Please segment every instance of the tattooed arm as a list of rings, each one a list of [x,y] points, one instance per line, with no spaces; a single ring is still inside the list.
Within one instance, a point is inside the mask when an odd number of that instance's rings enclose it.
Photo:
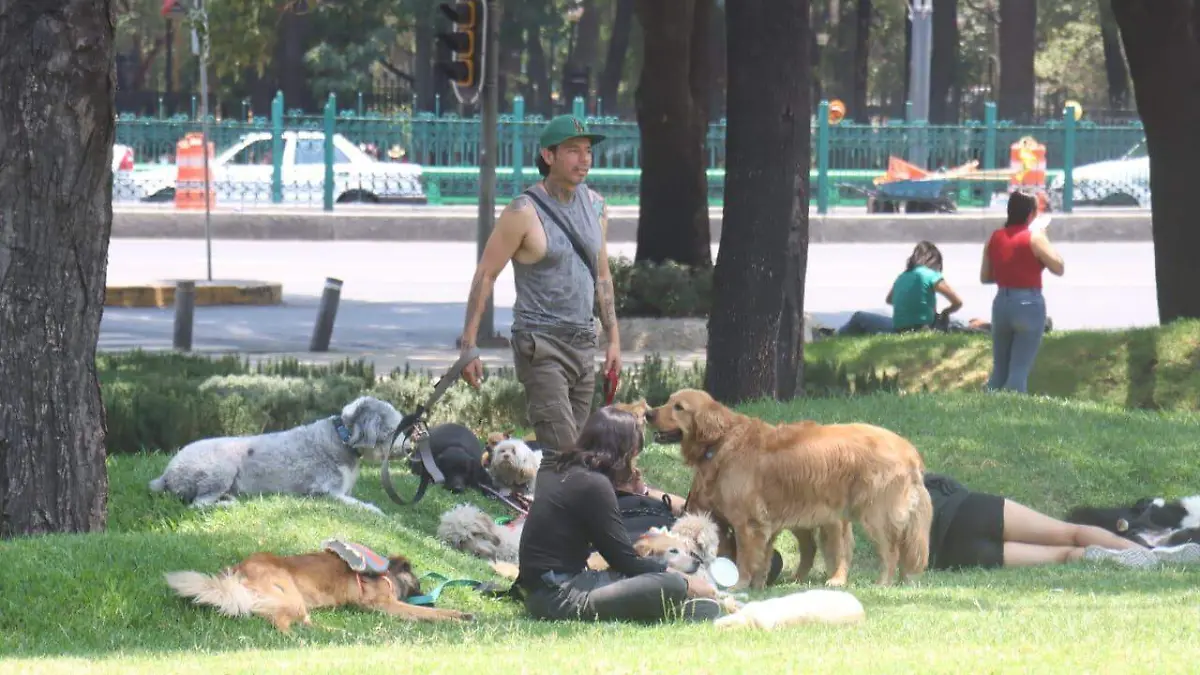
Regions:
[[[601,244],[597,262],[596,300],[599,317],[606,334],[609,346],[605,367],[606,372],[613,367],[620,368],[620,334],[615,308],[615,291],[608,258],[607,245],[607,236],[609,220],[607,204],[599,194],[592,190],[591,197],[600,210]]]
[[[472,280],[468,297],[464,327],[460,340],[462,349],[475,346],[485,304],[492,292],[497,278],[522,245],[533,211],[528,196],[519,195],[501,213],[488,240]]]

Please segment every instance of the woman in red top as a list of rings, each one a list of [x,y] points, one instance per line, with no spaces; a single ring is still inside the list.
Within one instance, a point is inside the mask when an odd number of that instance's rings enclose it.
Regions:
[[[995,283],[998,287],[992,306],[993,370],[987,385],[988,389],[1009,389],[1024,393],[1046,325],[1046,308],[1042,290],[1042,270],[1046,269],[1061,277],[1064,272],[1064,261],[1049,241],[1043,228],[1030,228],[1038,212],[1036,197],[1022,192],[1014,192],[1009,196],[1006,225],[993,232],[983,250],[980,279],[983,284]]]

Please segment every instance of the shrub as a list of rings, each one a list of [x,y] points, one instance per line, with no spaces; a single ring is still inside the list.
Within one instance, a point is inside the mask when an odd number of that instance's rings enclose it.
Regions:
[[[644,261],[634,262],[622,256],[610,259],[617,305],[616,312],[619,317],[650,317],[659,318],[708,317],[712,285],[712,267],[693,268],[670,262],[659,264]]]

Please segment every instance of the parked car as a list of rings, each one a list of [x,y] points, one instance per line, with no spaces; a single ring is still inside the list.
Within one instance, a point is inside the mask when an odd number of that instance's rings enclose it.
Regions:
[[[401,162],[380,162],[339,133],[333,136],[334,199],[338,202],[397,203],[425,204],[427,200],[421,181],[423,168],[416,164]],[[210,162],[218,203],[271,203],[273,168],[273,142],[271,132],[256,132],[244,135],[234,144],[220,151]],[[281,181],[283,204],[321,204],[323,199],[325,169],[324,156],[324,133],[319,131],[286,131],[283,135],[283,153],[281,165]],[[169,201],[174,199],[177,170],[174,164],[149,166],[135,172],[131,179],[136,186],[136,198],[146,201]]]
[[[1149,159],[1144,138],[1120,158],[1082,165],[1073,169],[1073,204],[1078,205],[1150,207]],[[1056,209],[1061,208],[1065,178],[1060,173],[1052,180],[1049,190],[1052,207]]]

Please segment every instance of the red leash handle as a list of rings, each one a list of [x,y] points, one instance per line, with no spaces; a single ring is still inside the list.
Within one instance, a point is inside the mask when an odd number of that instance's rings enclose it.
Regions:
[[[605,400],[605,405],[612,405],[619,385],[620,373],[617,368],[612,368],[606,373],[604,390]]]

